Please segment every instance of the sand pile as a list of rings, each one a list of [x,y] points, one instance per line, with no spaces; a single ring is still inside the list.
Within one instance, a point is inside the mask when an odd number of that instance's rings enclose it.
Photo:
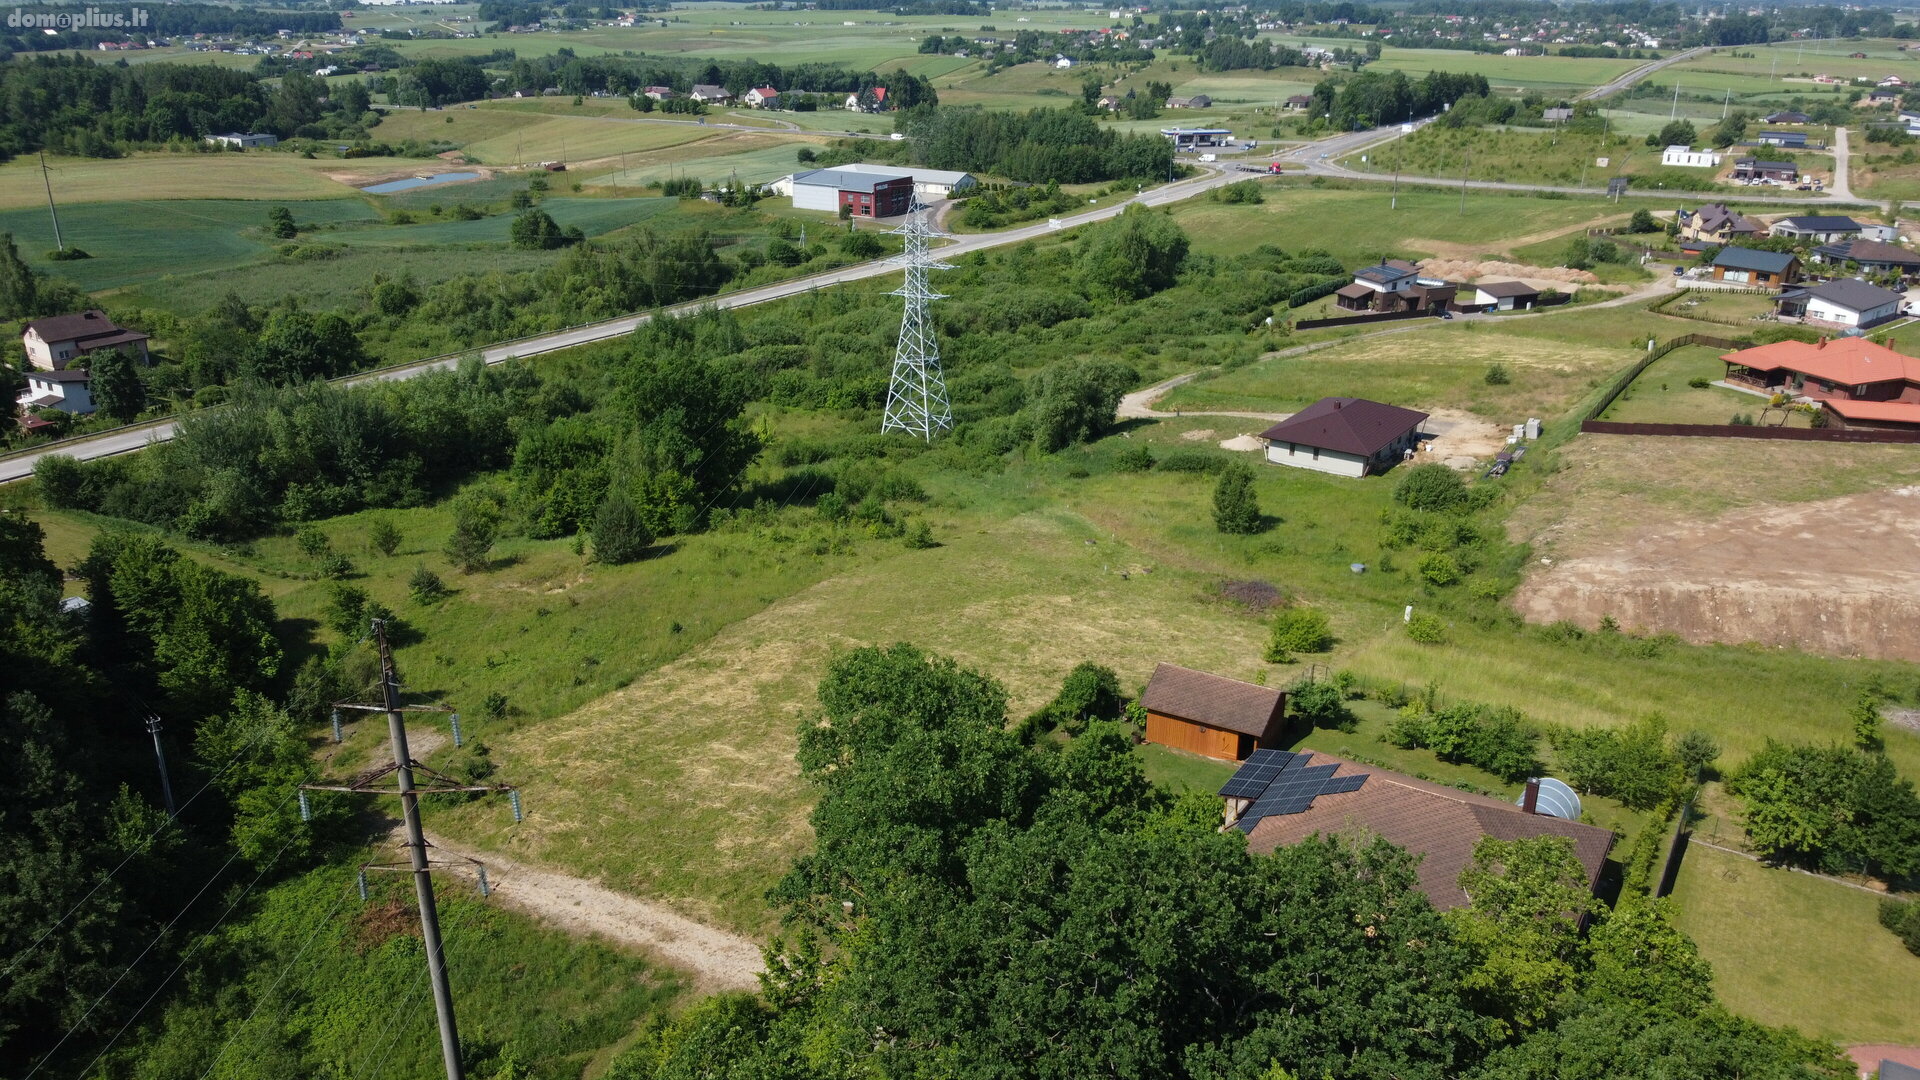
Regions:
[[[1452,281],[1473,281],[1482,279],[1519,280],[1535,287],[1555,287],[1568,284],[1584,285],[1597,284],[1599,279],[1591,272],[1560,267],[1550,268],[1493,260],[1430,259],[1421,264],[1422,274]]]

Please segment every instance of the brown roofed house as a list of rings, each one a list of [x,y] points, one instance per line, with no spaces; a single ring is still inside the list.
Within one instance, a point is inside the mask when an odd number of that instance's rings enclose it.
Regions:
[[[60,370],[76,359],[92,352],[111,349],[124,350],[144,364],[149,361],[147,346],[148,334],[119,327],[100,309],[90,309],[82,312],[39,319],[26,323],[23,335],[23,346],[32,366],[44,370]]]
[[[1261,433],[1268,462],[1358,478],[1378,469],[1390,468],[1418,446],[1420,430],[1429,414],[1359,398],[1331,397],[1322,399]]]
[[[1227,825],[1248,834],[1248,850],[1260,855],[1317,835],[1377,835],[1419,857],[1418,888],[1441,910],[1464,906],[1470,900],[1457,884],[1461,871],[1471,864],[1474,848],[1483,837],[1510,840],[1557,834],[1570,840],[1591,888],[1596,885],[1615,837],[1610,830],[1531,811],[1519,806],[1370,766],[1361,766],[1317,752],[1258,754],[1225,787]]]
[[[1146,741],[1225,760],[1240,761],[1257,749],[1275,746],[1283,736],[1285,692],[1160,662],[1140,700],[1147,714]]]

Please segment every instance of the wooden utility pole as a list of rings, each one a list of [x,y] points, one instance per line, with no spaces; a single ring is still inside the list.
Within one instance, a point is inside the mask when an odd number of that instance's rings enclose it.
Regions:
[[[432,860],[421,822],[418,800],[420,793],[465,792],[509,793],[516,822],[523,818],[518,792],[510,785],[466,785],[426,767],[411,758],[404,718],[406,712],[451,712],[445,706],[407,706],[401,702],[400,683],[382,619],[372,619],[371,632],[379,653],[382,699],[379,704],[340,703],[339,708],[386,713],[393,763],[359,776],[350,784],[304,784],[301,796],[303,815],[308,811],[307,790],[323,790],[358,794],[377,793],[397,794],[401,801],[408,862],[403,866],[395,864],[371,864],[362,868],[362,897],[366,869],[407,870],[413,876],[447,1080],[464,1080],[464,1071],[431,874],[432,866],[452,864]],[[483,897],[489,891],[484,866],[472,860],[462,860],[477,871]],[[457,713],[453,715],[452,732],[456,747],[462,743]],[[396,778],[392,788],[376,785],[390,773]],[[426,787],[416,786],[415,773],[426,774]]]

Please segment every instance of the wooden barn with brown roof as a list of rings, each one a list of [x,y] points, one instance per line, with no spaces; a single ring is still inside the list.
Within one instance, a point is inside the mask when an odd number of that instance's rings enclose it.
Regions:
[[[1483,837],[1509,840],[1554,835],[1569,839],[1591,889],[1596,886],[1616,836],[1609,830],[1370,766],[1362,766],[1317,752],[1264,751],[1252,756],[1219,792],[1226,801],[1224,826],[1246,833],[1250,853],[1268,853],[1314,836],[1379,836],[1419,857],[1418,888],[1441,910],[1464,906],[1469,900],[1457,883],[1461,871],[1471,864],[1474,848]]]
[[[1257,749],[1277,746],[1284,732],[1285,692],[1161,662],[1140,699],[1147,714],[1145,741],[1220,759],[1239,762]]]

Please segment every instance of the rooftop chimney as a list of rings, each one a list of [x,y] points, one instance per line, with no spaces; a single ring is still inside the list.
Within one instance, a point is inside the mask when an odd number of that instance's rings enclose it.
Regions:
[[[1526,783],[1522,808],[1524,812],[1531,814],[1537,814],[1537,806],[1540,789],[1540,782],[1538,778],[1530,778]]]

